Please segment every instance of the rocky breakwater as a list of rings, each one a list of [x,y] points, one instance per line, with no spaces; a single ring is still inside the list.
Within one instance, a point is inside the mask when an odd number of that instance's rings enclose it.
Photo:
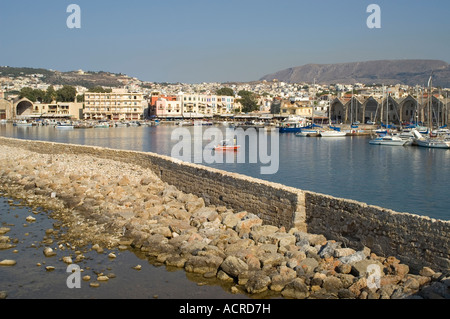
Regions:
[[[448,274],[437,273],[425,266],[418,274],[411,274],[408,266],[393,256],[378,256],[363,246],[359,251],[344,247],[341,243],[329,240],[322,235],[306,233],[294,228],[288,230],[265,224],[257,215],[243,211],[235,211],[222,206],[206,206],[203,199],[191,194],[184,193],[172,186],[164,183],[149,170],[139,166],[87,156],[64,154],[39,154],[12,147],[0,146],[0,188],[10,196],[24,199],[31,205],[38,205],[52,209],[65,232],[64,237],[74,248],[87,245],[94,245],[99,249],[128,245],[144,253],[154,261],[228,283],[232,293],[247,293],[262,297],[275,294],[291,298],[449,298],[450,278]],[[2,243],[8,243],[8,238],[2,238]]]

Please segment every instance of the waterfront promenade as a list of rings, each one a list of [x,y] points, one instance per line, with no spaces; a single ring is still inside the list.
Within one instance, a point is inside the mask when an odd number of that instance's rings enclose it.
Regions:
[[[415,271],[395,255],[382,255],[365,246],[351,248],[320,233],[310,233],[305,224],[298,220],[291,225],[274,225],[264,214],[213,203],[211,196],[201,197],[164,182],[168,172],[161,166],[159,171],[141,161],[144,155],[138,152],[118,151],[92,147],[65,146],[56,143],[23,141],[1,138],[0,183],[2,190],[10,196],[23,199],[34,205],[40,205],[56,211],[67,231],[64,238],[75,247],[97,245],[100,249],[127,245],[168,266],[178,267],[190,272],[232,283],[229,290],[234,293],[244,292],[261,296],[269,292],[275,292],[286,298],[419,298],[449,297],[446,293],[449,279],[447,271],[426,266]],[[430,256],[424,263],[439,259],[438,267],[445,267],[448,256],[448,244],[439,256]],[[436,221],[425,225],[441,228],[441,236],[448,239],[448,223]],[[379,278],[367,271],[374,268],[380,269]],[[261,183],[263,188],[278,187],[274,183]],[[284,195],[297,192],[290,188],[284,188]],[[164,158],[152,159],[161,165]],[[319,195],[310,202],[323,200]],[[255,202],[265,202],[263,198],[255,198]],[[200,169],[194,165],[186,165],[192,169]],[[247,183],[257,183],[255,179],[249,179]],[[137,158],[136,162],[126,160],[132,157]],[[286,206],[293,205],[280,198]],[[204,177],[208,174],[199,170],[200,175]],[[431,242],[430,251],[437,248]],[[340,205],[336,200],[334,209]]]

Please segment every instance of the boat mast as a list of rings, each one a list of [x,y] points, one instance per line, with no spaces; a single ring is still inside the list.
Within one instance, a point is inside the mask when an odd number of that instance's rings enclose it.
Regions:
[[[312,108],[312,128],[314,128],[314,111],[315,105],[314,107],[315,97],[315,79],[314,77],[313,84],[313,93]]]
[[[431,102],[432,104],[431,94],[432,76],[430,76],[428,84],[429,88],[429,93],[428,100],[429,98],[428,105],[428,117],[429,115],[428,121],[430,129],[430,134],[431,134],[433,126],[432,119],[432,112],[431,107],[432,109]]]
[[[417,85],[416,89],[417,91],[416,104],[416,108],[414,116],[415,116],[416,120],[415,126],[416,125],[417,127],[418,123],[418,114],[419,108],[418,103],[419,93],[419,89]]]

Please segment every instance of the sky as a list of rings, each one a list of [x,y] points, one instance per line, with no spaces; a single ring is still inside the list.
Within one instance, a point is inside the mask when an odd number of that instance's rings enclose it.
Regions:
[[[45,68],[62,71],[78,70],[123,73],[149,82],[181,82],[186,83],[248,81],[257,80],[265,75],[291,67],[312,63],[322,64],[391,59],[435,59],[450,62],[450,1],[446,0],[276,0],[130,0],[126,1],[108,0],[2,0],[0,7],[0,66]],[[366,12],[369,4],[377,4],[380,9],[381,28],[369,28],[366,21],[373,12]],[[80,7],[80,28],[69,28],[66,21],[74,11],[66,12],[71,3]]]

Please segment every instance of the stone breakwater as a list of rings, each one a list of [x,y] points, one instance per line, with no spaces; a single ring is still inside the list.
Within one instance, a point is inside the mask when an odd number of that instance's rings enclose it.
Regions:
[[[276,292],[287,298],[449,298],[450,278],[448,274],[434,271],[428,267],[424,267],[417,273],[410,273],[410,267],[394,256],[379,256],[366,247],[357,250],[346,247],[344,243],[327,239],[324,235],[308,233],[295,227],[288,229],[267,224],[257,215],[247,211],[230,209],[224,206],[207,204],[203,198],[184,192],[164,182],[150,169],[139,165],[79,154],[42,154],[19,148],[1,145],[0,150],[0,189],[11,196],[22,198],[31,204],[43,206],[56,211],[65,231],[64,237],[74,246],[95,245],[98,249],[129,245],[143,252],[150,258],[168,266],[183,268],[187,271],[231,283],[231,292],[243,292],[262,296],[268,292]],[[1,242],[8,243],[6,235]],[[376,275],[370,269],[379,269]]]

